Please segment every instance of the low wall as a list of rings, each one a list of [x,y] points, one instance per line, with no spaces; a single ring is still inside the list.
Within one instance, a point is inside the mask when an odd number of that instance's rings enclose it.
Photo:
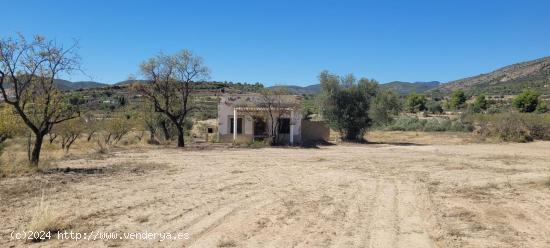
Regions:
[[[301,131],[302,141],[305,143],[316,142],[323,141],[328,142],[330,137],[330,129],[327,124],[323,121],[318,121],[302,120],[301,127]]]

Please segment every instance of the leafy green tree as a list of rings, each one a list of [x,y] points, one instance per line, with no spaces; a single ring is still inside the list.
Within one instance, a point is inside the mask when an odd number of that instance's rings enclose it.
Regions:
[[[459,89],[451,93],[450,98],[448,104],[448,106],[450,109],[457,110],[463,107],[464,107],[467,98],[463,90]]]
[[[512,103],[514,107],[515,107],[521,112],[525,112],[527,113],[534,112],[539,104],[539,99],[538,99],[540,95],[539,93],[532,90],[525,90],[514,99]]]
[[[372,100],[371,105],[368,112],[374,123],[381,126],[388,125],[393,121],[393,117],[398,114],[401,110],[401,104],[398,97],[394,92],[390,91],[382,91],[377,94]]]
[[[408,112],[414,113],[426,110],[426,98],[424,95],[416,93],[412,92],[414,93],[409,94],[406,100],[406,108]]]
[[[439,114],[443,113],[443,109],[440,101],[429,101],[426,105],[427,111],[433,114]]]
[[[378,91],[378,85],[376,81],[362,78],[357,82],[349,75],[344,78],[331,74],[327,71],[322,71],[319,77],[322,91],[321,99],[321,112],[324,117],[332,128],[339,131],[344,140],[355,141],[361,141],[367,129],[373,123],[368,113],[371,101]]]
[[[485,95],[483,94],[481,94],[476,97],[472,106],[473,111],[477,113],[487,110],[487,109],[489,105]]]

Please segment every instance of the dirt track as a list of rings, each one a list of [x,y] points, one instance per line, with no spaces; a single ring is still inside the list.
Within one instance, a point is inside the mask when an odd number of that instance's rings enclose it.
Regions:
[[[179,247],[183,245],[197,247],[484,247],[550,247],[550,187],[547,183],[550,176],[550,142],[536,142],[528,144],[382,144],[329,146],[318,149],[279,148],[189,151],[173,149],[147,149],[142,151],[120,152],[103,160],[75,160],[64,162],[59,165],[82,168],[96,167],[104,168],[102,173],[55,173],[30,177],[2,179],[0,215],[3,224],[0,230],[0,246],[10,245],[95,247],[100,246],[148,247],[153,246]],[[187,232],[190,236],[189,240],[160,242],[133,240],[71,241],[52,240],[42,243],[32,244],[9,240],[11,230],[24,228],[30,217],[29,213],[21,210],[37,204],[41,188],[45,188],[47,201],[70,221],[72,230],[80,232],[100,231],[111,232]]]

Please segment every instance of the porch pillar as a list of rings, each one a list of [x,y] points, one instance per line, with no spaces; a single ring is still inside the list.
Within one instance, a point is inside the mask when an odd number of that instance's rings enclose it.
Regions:
[[[293,140],[294,142],[294,123],[293,125],[294,121],[294,110],[291,110],[290,117],[290,134],[289,132],[290,138],[289,136],[290,141],[290,145],[293,145],[294,144]]]
[[[238,122],[237,115],[237,110],[238,109],[234,108],[233,121],[233,141],[235,142],[237,138],[237,126]]]

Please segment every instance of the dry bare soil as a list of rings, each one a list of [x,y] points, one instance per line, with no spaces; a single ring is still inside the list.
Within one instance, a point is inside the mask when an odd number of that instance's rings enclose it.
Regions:
[[[87,158],[59,161],[56,166],[79,169],[53,170],[46,174],[0,179],[0,247],[20,246],[45,247],[258,247],[550,247],[550,142],[536,142],[525,144],[493,144],[473,143],[465,136],[448,134],[374,133],[370,138],[372,144],[344,144],[314,148],[284,148],[240,149],[214,148],[203,150],[159,149],[120,150],[102,159]],[[68,228],[75,232],[181,232],[189,234],[189,239],[173,241],[113,240],[79,241],[55,239],[38,243],[10,240],[10,232],[27,228],[32,219],[33,211],[42,199]]]

